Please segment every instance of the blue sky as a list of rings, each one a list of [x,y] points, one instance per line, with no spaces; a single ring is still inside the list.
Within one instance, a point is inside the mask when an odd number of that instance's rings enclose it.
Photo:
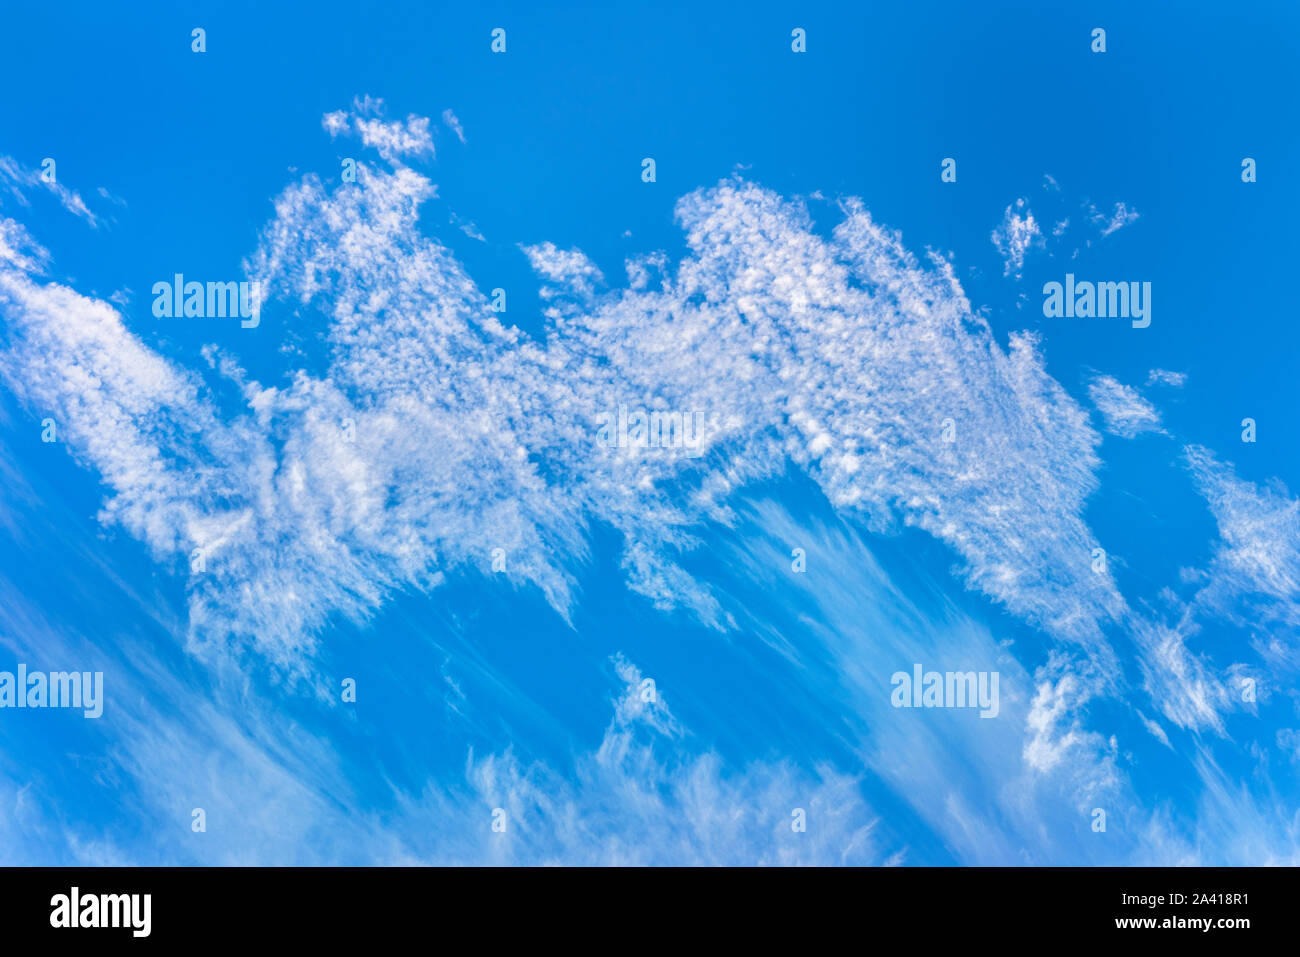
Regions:
[[[88,4],[12,9],[0,39],[0,324],[0,671],[103,671],[105,712],[0,708],[0,843],[5,863],[368,863],[1261,864],[1299,858],[1300,427],[1291,413],[1295,337],[1289,315],[1297,136],[1284,107],[1297,79],[1295,8],[1104,4],[1046,12],[1039,3],[850,5],[410,5],[180,5],[109,12]],[[1150,283],[1151,323],[1045,316],[1043,286],[1078,280]],[[923,668],[999,675],[999,710],[894,707],[892,675]],[[155,316],[155,283],[186,280],[261,284],[256,327],[228,318]],[[695,416],[697,448],[605,448],[597,426],[620,407]]]

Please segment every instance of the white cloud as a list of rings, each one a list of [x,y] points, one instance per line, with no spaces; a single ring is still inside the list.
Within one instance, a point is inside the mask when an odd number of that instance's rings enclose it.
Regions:
[[[358,135],[366,147],[375,148],[386,161],[396,164],[408,156],[432,158],[435,152],[428,118],[410,114],[405,121],[386,121],[381,118],[385,109],[383,100],[367,96],[354,100],[354,112],[336,111],[322,116],[322,126],[334,139],[341,135]]]
[[[849,736],[867,769],[910,806],[960,863],[992,865],[1113,860],[1126,852],[1118,846],[1100,847],[1075,825],[1094,800],[1130,804],[1139,800],[1125,781],[1113,742],[1087,727],[1086,703],[1103,692],[1114,693],[1080,655],[1054,655],[1052,667],[1033,673],[1018,662],[1011,644],[949,603],[920,602],[877,559],[879,543],[860,535],[849,523],[797,521],[776,501],[745,506],[742,522],[725,546],[722,564],[736,575],[737,596],[770,596],[741,625],[767,642],[801,678],[790,690],[790,706],[799,708],[808,721],[823,722]],[[915,661],[935,670],[991,671],[1000,674],[998,715],[990,720],[963,709],[904,710],[892,706],[890,677],[896,670],[910,671]],[[804,575],[789,570],[790,544],[805,546],[808,565]]]
[[[461,122],[455,115],[451,109],[445,109],[442,114],[442,119],[444,123],[457,137],[462,144],[466,143],[466,139]]]
[[[132,336],[113,307],[8,268],[0,281],[13,332],[0,374],[25,401],[60,418],[71,449],[103,476],[110,493],[104,513],[150,544],[160,561],[184,570],[195,547],[207,555],[207,571],[191,578],[191,637],[250,644],[283,666],[298,664],[330,613],[365,617],[396,588],[435,588],[447,570],[468,565],[489,573],[493,548],[505,549],[507,578],[537,587],[566,615],[592,521],[621,533],[628,585],[662,609],[683,608],[721,628],[729,615],[678,563],[704,520],[727,518],[726,500],[737,488],[795,465],[809,473],[835,505],[875,528],[917,525],[954,549],[967,582],[1051,634],[1102,652],[1101,627],[1124,607],[1109,578],[1091,574],[1086,560],[1095,543],[1080,514],[1096,483],[1096,437],[1084,412],[1045,371],[1034,337],[1014,334],[1006,352],[971,308],[945,260],[922,265],[854,200],[830,240],[815,234],[803,207],[737,178],[686,196],[676,205],[690,251],[658,289],[597,292],[601,272],[580,252],[542,243],[526,250],[536,270],[577,296],[539,342],[501,325],[461,264],[417,228],[419,207],[435,190],[426,178],[402,166],[388,173],[362,168],[357,182],[329,193],[314,176],[286,189],[247,269],[284,304],[263,309],[263,327],[282,327],[291,308],[328,315],[328,365],[273,388],[250,382],[228,361],[221,366],[242,387],[248,413],[223,420],[197,374],[176,368]],[[699,457],[678,448],[604,448],[596,442],[597,417],[622,404],[701,415]]]
[[[510,751],[467,762],[465,788],[434,788],[398,806],[402,816],[413,821],[440,820],[438,846],[415,850],[417,859],[437,863],[615,865],[719,865],[882,864],[885,858],[873,834],[877,821],[863,801],[856,780],[822,766],[809,773],[788,762],[755,761],[742,769],[730,768],[716,753],[692,747],[665,707],[641,703],[639,670],[619,657],[618,669],[628,688],[616,702],[614,717],[595,751],[577,755],[571,778],[542,763],[526,763]],[[505,811],[506,831],[494,834],[489,826],[493,809]],[[792,829],[795,809],[804,811],[806,832]]]
[[[1158,384],[1178,388],[1183,387],[1187,378],[1186,374],[1162,369],[1153,369],[1148,372],[1147,385]]]
[[[420,205],[435,192],[428,179],[400,165],[329,193],[314,176],[284,190],[247,268],[276,292],[262,327],[285,323],[291,311],[324,314],[325,364],[265,387],[222,358],[216,365],[242,389],[245,412],[225,414],[202,377],[147,348],[109,304],[32,277],[46,259],[14,221],[0,219],[0,304],[7,320],[0,379],[30,407],[55,416],[68,449],[105,481],[104,517],[146,542],[160,562],[184,576],[194,547],[207,553],[207,571],[189,578],[190,636],[200,643],[250,645],[282,668],[301,668],[321,627],[336,612],[362,620],[399,589],[433,589],[450,570],[473,568],[540,590],[560,614],[569,614],[592,525],[609,527],[623,540],[627,585],[662,609],[683,608],[719,628],[731,623],[724,599],[682,567],[705,522],[734,523],[735,490],[797,467],[844,516],[875,531],[919,527],[951,549],[966,582],[1069,647],[1036,673],[1015,749],[1034,772],[1073,781],[1076,801],[1119,788],[1117,741],[1084,726],[1082,715],[1115,664],[1102,630],[1127,616],[1113,581],[1088,566],[1095,540],[1081,514],[1096,484],[1098,437],[1078,404],[1047,374],[1036,338],[1019,333],[1002,349],[941,258],[921,263],[852,199],[831,238],[816,234],[804,207],[738,178],[687,195],[676,206],[689,251],[674,267],[654,259],[662,283],[650,290],[645,259],[630,289],[604,291],[601,273],[583,253],[542,243],[524,250],[542,277],[577,297],[537,340],[501,324],[461,264],[417,227]],[[468,762],[465,786],[402,797],[413,821],[443,813],[474,837],[441,848],[374,829],[376,859],[768,862],[872,859],[871,822],[851,779],[769,763],[738,771],[696,747],[664,703],[641,700],[636,667],[620,659],[614,667],[626,686],[600,747],[579,757],[575,780],[508,752]],[[1294,621],[1299,562],[1296,500],[1240,481],[1200,449],[1188,458],[1221,528],[1204,605],[1263,599],[1271,620]],[[1222,728],[1223,674],[1187,650],[1188,630],[1154,626],[1144,636],[1146,685],[1168,719],[1184,728]],[[700,458],[671,449],[604,449],[595,442],[595,417],[620,403],[703,413]],[[235,727],[220,723],[229,768],[252,767],[231,793],[280,796],[278,813],[331,822],[327,791],[289,786],[307,772],[256,751]],[[992,847],[969,794],[938,795],[951,841],[977,860]],[[173,731],[149,736],[146,714],[139,715],[138,778],[185,759]],[[410,125],[378,135],[346,114],[329,114],[324,125],[404,156]],[[823,843],[785,844],[791,806],[811,807],[834,823]],[[1111,378],[1100,389],[1122,429],[1159,425]],[[493,842],[484,809],[505,806],[528,839]],[[1037,230],[1028,211],[1006,240],[1018,270]],[[179,777],[159,785],[160,806],[184,802]],[[87,856],[116,860],[112,844],[81,842]],[[1232,820],[1253,812],[1217,795]],[[493,548],[505,549],[506,572],[491,571]],[[859,659],[838,646],[846,672]],[[257,858],[252,837],[236,855]]]
[[[604,278],[599,269],[579,250],[562,250],[548,241],[539,244],[521,247],[534,271],[549,281],[540,294],[545,298],[552,298],[557,295],[567,293],[577,296],[584,300],[592,297],[595,286],[604,283]]]
[[[1032,213],[1027,208],[1027,201],[1022,198],[1006,208],[1001,225],[991,233],[991,239],[1004,263],[1004,275],[1014,275],[1017,280],[1021,277],[1024,262],[1029,249],[1041,248],[1044,242],[1042,233]]]
[[[39,274],[43,271],[49,260],[49,253],[34,241],[26,229],[14,220],[0,218],[0,262],[26,273]]]
[[[1119,784],[1116,741],[1084,726],[1082,715],[1086,707],[1109,683],[1091,664],[1074,660],[1066,654],[1052,653],[1048,662],[1036,672],[1034,696],[1026,720],[1026,737],[1023,754],[1027,764],[1041,773],[1055,772],[1064,775],[1070,783],[1069,792],[1082,810],[1100,795],[1114,792]]]
[[[471,238],[481,242],[485,242],[486,238],[478,229],[475,223],[465,221],[452,212],[450,222]]]
[[[1164,729],[1156,722],[1149,718],[1140,711],[1136,714],[1150,733],[1165,746],[1172,749],[1172,746]]]
[[[1183,728],[1191,730],[1212,730],[1221,735],[1226,732],[1221,714],[1234,708],[1223,676],[1217,675],[1206,657],[1193,654],[1186,647],[1186,635],[1182,629],[1138,620],[1134,624],[1134,637],[1140,651],[1140,664],[1147,692],[1169,721]]]
[[[93,746],[96,779],[110,774],[118,789],[117,821],[106,829],[77,806],[65,804],[38,767],[11,767],[0,753],[0,828],[8,862],[74,865],[491,865],[807,865],[880,864],[885,857],[873,832],[878,820],[864,801],[858,780],[825,767],[804,768],[790,761],[756,760],[737,767],[700,743],[661,706],[626,703],[641,700],[637,668],[619,657],[615,663],[625,686],[614,700],[613,718],[595,745],[547,763],[509,747],[487,754],[468,753],[459,776],[409,769],[412,780],[363,795],[332,739],[285,718],[286,701],[249,692],[243,680],[191,682],[163,663],[147,642],[127,636],[122,646],[95,653],[113,695],[103,722],[92,729],[108,739]],[[24,620],[23,636],[56,659],[86,661],[84,643]],[[153,822],[134,839],[122,837],[120,820]],[[204,809],[207,831],[191,837],[191,808]],[[0,625],[14,620],[13,595],[4,594]],[[790,828],[796,807],[806,813],[806,833]],[[496,808],[506,811],[504,834],[491,830]]]
[[[1266,488],[1239,478],[1231,466],[1221,462],[1205,447],[1189,446],[1185,451],[1186,461],[1199,491],[1204,496],[1217,523],[1219,535],[1209,570],[1209,581],[1196,598],[1199,606],[1253,624],[1267,623],[1280,627],[1264,652],[1299,663],[1300,646],[1295,629],[1300,626],[1300,504],[1279,481]]]
[[[29,206],[26,191],[32,188],[44,189],[54,195],[65,209],[88,222],[92,228],[98,228],[103,221],[88,208],[80,194],[57,181],[47,183],[41,171],[27,168],[11,157],[0,155],[0,184],[8,184],[9,194],[22,206]],[[101,187],[100,192],[107,196]]]
[[[1134,389],[1121,383],[1111,376],[1102,375],[1093,378],[1088,387],[1089,397],[1105,420],[1107,431],[1124,438],[1133,438],[1145,432],[1162,432],[1160,416],[1153,405]]]
[[[1023,263],[1030,249],[1044,249],[1054,256],[1063,238],[1071,229],[1074,200],[1069,198],[1055,178],[1045,174],[1042,191],[1034,202],[1038,215],[1031,214],[1028,209],[1028,198],[1022,198],[1006,210],[1003,221],[994,234],[994,241],[1004,261],[1004,274],[1019,277]],[[1139,215],[1124,202],[1116,202],[1110,211],[1100,210],[1095,203],[1085,200],[1078,208],[1083,212],[1078,221],[1091,228],[1094,236],[1104,238],[1138,219]],[[1082,238],[1082,249],[1091,248],[1094,238]],[[1076,246],[1071,252],[1070,259],[1078,259],[1081,249]]]
[[[1093,204],[1089,203],[1087,207],[1090,222],[1099,229],[1102,236],[1108,236],[1138,219],[1139,215],[1135,210],[1131,210],[1124,202],[1120,201],[1115,204],[1112,210],[1108,213],[1101,211]]]
[[[1197,587],[1189,602],[1179,604],[1177,621],[1171,625],[1133,617],[1131,626],[1146,690],[1168,720],[1185,729],[1227,735],[1226,714],[1239,710],[1254,710],[1255,706],[1242,692],[1246,679],[1255,679],[1259,701],[1267,696],[1269,687],[1300,668],[1300,526],[1300,503],[1282,487],[1263,489],[1238,477],[1206,448],[1192,445],[1183,451],[1195,485],[1208,503],[1220,531],[1207,569],[1181,569],[1183,582]],[[1206,622],[1265,632],[1267,637],[1255,641],[1255,649],[1271,666],[1264,678],[1244,663],[1216,664],[1208,653],[1191,651],[1187,644],[1200,634]]]

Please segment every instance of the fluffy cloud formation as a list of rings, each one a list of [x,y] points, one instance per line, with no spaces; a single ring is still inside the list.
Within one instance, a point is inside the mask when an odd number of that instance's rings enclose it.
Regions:
[[[1095,483],[1097,437],[1082,410],[1045,371],[1033,337],[1017,333],[1005,352],[967,302],[946,261],[919,262],[855,200],[829,239],[816,234],[803,207],[738,178],[685,196],[676,207],[690,250],[656,292],[639,288],[597,292],[599,273],[581,253],[543,244],[526,249],[533,266],[567,298],[541,342],[502,325],[452,253],[418,229],[419,207],[435,189],[428,179],[399,164],[389,173],[360,166],[357,183],[330,190],[313,176],[285,190],[246,270],[285,305],[276,322],[325,315],[326,366],[275,388],[252,381],[228,358],[217,365],[241,389],[245,411],[224,415],[202,378],[161,358],[128,331],[115,308],[60,285],[36,283],[16,257],[0,275],[0,295],[8,318],[0,375],[28,405],[56,417],[73,453],[100,472],[110,493],[103,516],[122,524],[179,571],[201,554],[205,570],[191,576],[191,638],[252,645],[284,667],[299,660],[330,613],[363,618],[397,588],[432,589],[450,568],[477,567],[531,585],[566,615],[593,522],[620,533],[628,585],[662,609],[685,608],[707,623],[726,628],[729,615],[679,564],[702,521],[728,521],[730,492],[795,464],[815,480],[832,503],[877,529],[914,524],[951,546],[968,583],[1057,637],[1103,653],[1102,627],[1123,608],[1110,578],[1090,572],[1087,559],[1096,543],[1079,514]],[[599,422],[616,420],[621,407],[697,424],[693,445],[601,439]]]
[[[1107,431],[1124,438],[1133,438],[1142,433],[1161,431],[1161,419],[1154,406],[1134,389],[1121,383],[1113,377],[1104,375],[1093,378],[1088,387],[1089,397],[1104,418]]]
[[[1158,384],[1180,389],[1186,382],[1187,374],[1163,369],[1153,369],[1148,372],[1147,385]]]
[[[1191,730],[1210,729],[1221,735],[1225,731],[1222,714],[1233,707],[1225,676],[1218,674],[1206,656],[1192,653],[1187,646],[1187,639],[1198,630],[1186,621],[1176,627],[1140,621],[1135,622],[1135,638],[1141,653],[1139,660],[1146,690],[1168,720],[1180,727]]]
[[[340,135],[358,135],[364,146],[376,149],[382,158],[391,163],[397,163],[407,156],[432,158],[435,152],[428,118],[410,114],[405,121],[385,121],[382,117],[385,110],[384,100],[367,96],[354,100],[354,112],[337,111],[324,115],[321,126],[334,138]]]
[[[1133,616],[1132,628],[1145,688],[1169,721],[1184,729],[1227,735],[1225,716],[1234,711],[1254,710],[1256,699],[1300,669],[1300,504],[1284,487],[1262,488],[1242,479],[1204,447],[1190,445],[1183,454],[1195,486],[1207,501],[1220,533],[1206,570],[1185,570],[1186,580],[1197,585],[1194,593],[1186,602],[1174,602],[1178,616],[1171,622],[1154,622]],[[1232,658],[1216,662],[1209,652],[1191,650],[1194,642],[1204,643],[1203,633],[1208,623],[1249,631],[1254,637],[1254,650],[1268,666],[1267,672],[1242,662],[1245,647],[1233,652]]]
[[[1022,198],[1006,208],[1002,222],[991,234],[991,239],[1004,263],[1004,275],[1014,275],[1015,279],[1020,279],[1026,255],[1031,248],[1042,247],[1044,242],[1041,230],[1032,212],[1027,209],[1027,199]]]
[[[521,247],[534,271],[547,281],[541,290],[541,297],[547,300],[566,293],[586,301],[592,297],[596,287],[605,281],[599,269],[579,250],[561,250],[549,241],[535,245]]]
[[[1275,636],[1266,649],[1300,664],[1296,656],[1300,643],[1296,630],[1300,627],[1300,502],[1278,481],[1265,488],[1238,477],[1231,466],[1221,462],[1206,448],[1194,445],[1185,450],[1186,462],[1217,523],[1220,534],[1209,570],[1209,581],[1197,599],[1200,604],[1237,621],[1274,625]]]
[[[27,168],[10,156],[0,156],[0,185],[6,185],[9,196],[24,208],[29,205],[25,190],[34,187],[43,188],[53,195],[65,209],[84,220],[93,228],[98,228],[103,220],[90,210],[78,192],[69,188],[58,182],[56,173],[53,181],[48,180],[40,171]]]
[[[1081,804],[1129,797],[1117,738],[1086,726],[1087,707],[1119,673],[1103,633],[1116,623],[1130,627],[1146,689],[1173,727],[1223,735],[1233,672],[1191,647],[1198,609],[1295,625],[1298,508],[1287,492],[1244,483],[1203,450],[1189,450],[1189,464],[1219,523],[1221,542],[1187,621],[1150,625],[1129,612],[1109,575],[1090,566],[1095,539],[1082,517],[1099,466],[1089,414],[1047,374],[1036,337],[1015,333],[1004,348],[968,303],[945,259],[918,260],[854,199],[829,237],[818,233],[803,206],[737,177],[684,196],[675,207],[688,250],[676,264],[655,252],[628,262],[629,288],[611,289],[586,254],[544,242],[521,248],[542,281],[549,323],[537,339],[503,325],[462,265],[420,226],[434,184],[399,161],[424,152],[419,123],[376,127],[370,100],[355,115],[329,114],[326,130],[355,133],[393,160],[391,171],[360,166],[357,183],[333,189],[312,175],[284,190],[245,270],[272,292],[262,329],[313,338],[312,360],[276,386],[256,382],[227,355],[210,352],[222,380],[179,365],[147,346],[112,305],[41,277],[49,258],[15,221],[0,218],[0,378],[32,411],[55,418],[67,449],[105,482],[104,521],[125,528],[189,585],[189,634],[196,644],[251,648],[285,670],[301,669],[333,614],[364,620],[397,592],[435,589],[449,573],[476,570],[540,592],[560,615],[571,615],[594,528],[615,533],[627,586],[662,610],[680,609],[724,629],[742,602],[691,575],[689,556],[710,523],[735,524],[738,489],[797,469],[853,524],[878,532],[918,527],[952,550],[962,580],[1059,641],[1031,678],[996,639],[903,613],[893,636],[869,616],[882,610],[848,574],[829,596],[819,645],[876,737],[868,760],[890,784],[918,788],[915,805],[962,860],[1004,862],[1007,847],[1044,851],[1037,811],[1051,809],[1068,835]],[[188,733],[210,725],[233,784],[212,803],[235,817],[250,795],[276,803],[262,836],[293,818],[331,832],[364,835],[375,860],[472,862],[873,862],[872,821],[853,778],[776,761],[734,768],[695,743],[661,698],[645,700],[635,665],[615,660],[624,687],[606,735],[570,769],[507,751],[468,760],[462,783],[399,795],[402,840],[376,820],[346,821],[335,800],[339,782],[312,776],[331,756],[319,740],[296,759],[258,749],[223,717],[239,709],[230,700],[198,711],[184,731],[152,729],[157,713],[132,713],[125,761],[134,781],[159,781],[157,807],[182,806],[189,780],[160,772],[185,763]],[[952,658],[975,650],[1012,683],[998,731],[914,722],[872,697],[872,675],[917,658]],[[624,409],[699,419],[693,443],[607,443],[600,431]],[[1135,391],[1101,376],[1088,392],[1117,435],[1159,428],[1159,416]],[[1204,817],[1255,824],[1274,809],[1224,790],[1211,794]],[[992,803],[949,779],[955,752],[974,781],[1025,771]],[[796,806],[827,829],[792,843],[789,810]],[[455,840],[422,843],[416,834],[428,819],[451,822]],[[1281,626],[1262,652],[1283,661],[1295,648]],[[250,836],[223,851],[229,864],[258,858]],[[506,808],[512,830],[494,836],[486,814]],[[115,861],[115,848],[81,844],[77,855]],[[1172,839],[1153,860],[1196,856]],[[1208,853],[1220,858],[1235,838],[1228,828]],[[307,824],[281,847],[310,847]],[[839,567],[865,560],[854,546],[840,553]],[[0,801],[31,804],[23,792],[0,791]]]
[[[1102,237],[1108,236],[1138,219],[1140,215],[1121,201],[1116,203],[1111,211],[1107,213],[1100,210],[1093,204],[1088,203],[1088,219],[1099,230]]]
[[[1036,216],[1028,210],[1028,198],[1019,199],[1005,211],[1002,224],[994,231],[993,240],[1004,261],[1004,275],[1014,275],[1018,279],[1027,253],[1033,249],[1045,250],[1052,258],[1064,251],[1067,232],[1076,235],[1068,258],[1077,259],[1082,251],[1137,220],[1140,215],[1124,201],[1116,201],[1109,213],[1087,199],[1077,204],[1052,175],[1045,175],[1041,193],[1035,201]],[[1051,226],[1045,234],[1039,224]]]

